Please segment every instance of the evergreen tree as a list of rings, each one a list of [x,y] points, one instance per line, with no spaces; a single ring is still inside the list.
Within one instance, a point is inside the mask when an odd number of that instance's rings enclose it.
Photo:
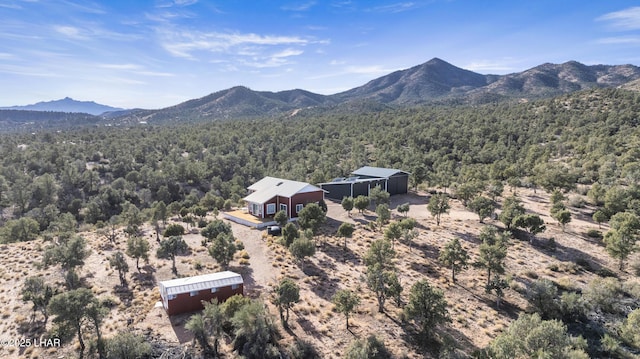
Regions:
[[[466,250],[463,249],[458,238],[455,238],[448,242],[444,249],[440,254],[439,261],[446,266],[451,268],[452,274],[452,280],[455,284],[455,276],[456,272],[467,268],[467,264],[469,257]]]
[[[435,217],[437,226],[439,226],[440,222],[441,215],[449,212],[450,206],[449,207],[448,196],[444,193],[432,195],[429,201],[428,208],[431,214]]]
[[[447,309],[447,304],[441,291],[430,286],[426,280],[420,280],[412,286],[409,297],[409,301],[404,310],[406,317],[413,321],[420,326],[422,335],[428,338],[432,336],[433,330],[437,325],[449,321],[449,317]]]
[[[346,328],[349,329],[349,316],[355,309],[360,303],[360,299],[358,295],[354,293],[347,289],[343,289],[337,291],[332,298],[332,303],[335,305],[336,311],[345,315],[346,323]]]
[[[149,244],[147,240],[141,237],[133,236],[127,240],[127,247],[126,254],[130,257],[136,259],[136,268],[140,274],[139,260],[142,259],[147,263],[149,259],[148,255],[149,249]]]

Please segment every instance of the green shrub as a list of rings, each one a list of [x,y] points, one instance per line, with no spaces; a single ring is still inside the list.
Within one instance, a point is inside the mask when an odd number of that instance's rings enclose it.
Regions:
[[[600,240],[603,239],[603,234],[601,231],[594,229],[589,229],[586,233],[587,236],[591,238],[598,239]]]

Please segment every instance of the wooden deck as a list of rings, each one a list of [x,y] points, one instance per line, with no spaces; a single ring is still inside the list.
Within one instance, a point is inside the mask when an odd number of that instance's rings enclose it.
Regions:
[[[271,225],[275,225],[276,223],[273,218],[269,218],[261,219],[250,214],[244,210],[236,210],[228,212],[223,212],[223,217],[232,221],[251,227],[260,229]]]

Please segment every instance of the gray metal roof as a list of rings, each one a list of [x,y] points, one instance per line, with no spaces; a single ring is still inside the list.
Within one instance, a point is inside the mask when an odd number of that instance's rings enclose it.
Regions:
[[[241,275],[237,273],[229,271],[223,271],[225,272],[220,272],[196,276],[181,278],[159,282],[160,288],[165,287],[167,295],[174,295],[193,291],[206,290],[213,288],[217,288],[224,287],[236,284],[243,284],[243,280]]]
[[[378,167],[364,166],[352,172],[353,175],[360,176],[366,176],[382,178],[388,178],[398,173],[408,174],[410,173],[400,170],[396,169],[384,168]]]
[[[249,190],[256,191],[243,198],[245,201],[255,203],[264,203],[276,196],[291,197],[298,193],[302,193],[318,191],[323,191],[322,189],[305,182],[301,182],[277,178],[271,177],[266,177],[248,187]]]

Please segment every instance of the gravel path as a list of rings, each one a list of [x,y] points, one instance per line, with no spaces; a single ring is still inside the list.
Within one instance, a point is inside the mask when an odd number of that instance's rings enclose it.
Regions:
[[[263,231],[248,227],[231,221],[227,221],[231,226],[235,237],[243,242],[245,249],[250,257],[249,261],[251,265],[244,267],[242,272],[245,283],[245,287],[249,295],[258,294],[269,288],[270,284],[276,282],[276,275],[275,270],[272,265],[272,256],[271,251],[262,237]]]

